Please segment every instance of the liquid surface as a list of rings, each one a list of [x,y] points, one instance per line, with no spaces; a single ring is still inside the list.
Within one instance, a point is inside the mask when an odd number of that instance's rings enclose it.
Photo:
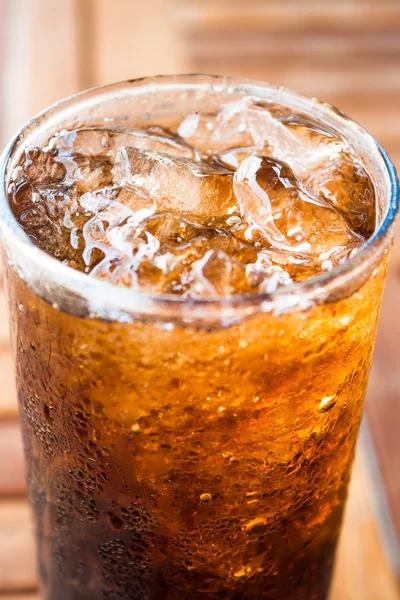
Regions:
[[[272,293],[278,288],[330,270],[357,252],[375,229],[376,211],[375,192],[370,177],[350,146],[334,132],[307,117],[291,113],[285,108],[246,97],[241,100],[226,104],[215,114],[191,113],[173,128],[167,129],[154,125],[146,129],[111,127],[87,127],[57,133],[44,148],[27,148],[21,163],[14,171],[9,189],[10,204],[20,224],[33,241],[47,252],[69,266],[118,285],[159,293],[177,294],[186,297],[227,296],[240,293]]]

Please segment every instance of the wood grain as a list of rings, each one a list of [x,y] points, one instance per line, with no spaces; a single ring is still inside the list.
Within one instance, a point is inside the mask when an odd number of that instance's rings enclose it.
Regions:
[[[252,61],[244,60],[239,57],[233,61],[222,56],[218,58],[206,57],[199,57],[192,65],[192,70],[206,73],[232,75],[251,78],[269,82],[276,85],[283,85],[311,96],[316,95],[323,100],[338,104],[338,97],[350,97],[354,105],[354,98],[358,96],[360,101],[364,94],[376,101],[382,101],[382,97],[389,93],[400,93],[399,65],[381,64],[375,67],[349,65],[346,59],[342,64],[310,65],[288,60],[284,61],[267,61],[267,56],[261,54]]]
[[[295,0],[271,0],[267,2],[260,0],[239,0],[228,2],[224,0],[180,0],[178,15],[181,23],[187,27],[193,26],[197,29],[208,30],[222,27],[226,30],[240,31],[244,27],[250,27],[256,30],[262,29],[266,32],[273,30],[293,30],[319,28],[329,31],[333,29],[371,31],[382,30],[392,30],[400,24],[400,4],[394,0],[369,1],[343,0],[326,0],[322,1],[310,0],[299,2]]]
[[[30,511],[26,501],[1,501],[0,506],[0,591],[32,591],[36,589],[36,572],[34,542],[32,533]]]
[[[186,62],[184,49],[181,45],[181,38],[178,34],[172,12],[173,3],[169,0],[147,0],[143,2],[133,2],[129,0],[114,0],[112,11],[108,0],[96,0],[94,7],[95,44],[96,68],[96,84],[102,84],[107,82],[159,74],[177,73],[185,70]]]
[[[25,594],[26,593],[19,594],[21,593],[14,594],[14,593],[10,595],[9,593],[4,594],[0,593],[0,600],[40,600],[40,596],[36,593],[31,594],[29,592]]]
[[[354,65],[362,65],[367,59],[375,65],[382,60],[396,62],[400,47],[400,41],[397,31],[372,31],[367,37],[364,31],[336,31],[328,32],[316,30],[307,35],[302,30],[288,31],[284,29],[280,31],[272,31],[265,35],[265,29],[259,32],[250,27],[242,27],[233,36],[227,35],[226,30],[213,29],[205,31],[193,29],[184,30],[194,56],[215,59],[221,56],[248,61],[257,60],[259,56],[267,53],[271,60],[280,63],[285,60],[289,60],[293,66],[304,60],[309,64],[338,64],[344,55]]]
[[[0,287],[0,351],[4,349],[9,349],[9,331],[8,316],[5,296],[3,291]]]
[[[393,268],[389,274],[382,306],[381,317],[367,398],[367,413],[369,426],[376,444],[378,459],[382,475],[388,494],[388,498],[396,530],[400,533],[400,438],[399,434],[400,414],[400,354],[399,350],[400,338],[400,320],[393,317],[398,314],[400,295],[400,280],[399,273]]]
[[[24,457],[20,432],[19,423],[15,421],[13,422],[0,422],[0,456],[3,458],[0,462],[0,497],[12,497],[25,495],[26,491],[25,470]]]
[[[14,367],[11,352],[7,349],[0,353],[0,419],[14,419],[17,417],[18,413],[17,401],[15,388]]]
[[[365,450],[361,447],[358,452],[356,465],[353,470],[342,533],[339,545],[331,594],[329,600],[399,600],[399,589],[395,573],[389,562],[382,543],[373,506],[372,497],[374,493],[373,484],[368,472]]]
[[[58,100],[79,91],[84,83],[80,78],[80,63],[86,58],[79,54],[79,36],[75,12],[76,0],[5,0],[5,5],[3,29],[4,33],[4,52],[2,88],[4,119],[3,142],[11,137],[20,126],[39,111]]]

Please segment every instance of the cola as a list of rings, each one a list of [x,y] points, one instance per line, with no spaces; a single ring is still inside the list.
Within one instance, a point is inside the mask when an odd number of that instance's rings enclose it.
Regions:
[[[36,288],[9,262],[7,277],[21,419],[27,464],[29,492],[35,520],[43,598],[47,600],[206,600],[322,600],[327,597],[372,353],[388,254],[370,257],[361,272],[350,273],[379,225],[379,191],[365,159],[340,130],[286,105],[244,93],[221,104],[146,122],[81,123],[76,127],[54,129],[42,145],[26,145],[7,182],[8,201],[15,219],[33,244],[52,258],[51,265],[100,291],[89,306],[50,285]],[[130,311],[102,314],[102,302],[119,298],[131,298]],[[342,274],[341,285],[330,284]]]

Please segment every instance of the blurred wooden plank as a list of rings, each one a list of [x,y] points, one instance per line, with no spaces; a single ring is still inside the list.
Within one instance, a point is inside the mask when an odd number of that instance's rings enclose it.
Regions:
[[[290,60],[295,63],[306,60],[312,63],[320,63],[327,64],[341,62],[343,55],[354,66],[362,65],[365,61],[376,65],[379,61],[398,61],[400,52],[400,39],[397,30],[386,32],[373,31],[366,35],[365,31],[347,32],[336,32],[300,31],[296,30],[275,32],[265,35],[265,31],[258,32],[251,28],[246,29],[242,28],[240,32],[226,30],[222,22],[221,28],[207,31],[188,31],[185,40],[192,55],[199,58],[205,58],[218,59],[222,56],[228,56],[231,60],[237,57],[242,61],[258,60],[261,54],[279,62]]]
[[[4,56],[4,46],[3,42],[5,35],[5,0],[0,0],[0,41],[1,39],[0,48],[0,67],[4,68],[5,57]],[[2,85],[0,88],[0,115],[4,115],[4,108],[3,106],[4,102]],[[3,131],[4,125],[0,117],[0,142],[3,138]]]
[[[339,545],[331,594],[329,600],[399,600],[399,590],[396,576],[384,549],[377,524],[371,497],[374,492],[373,483],[369,478],[367,461],[363,450],[360,446],[351,481],[349,495],[341,537]]]
[[[0,422],[0,456],[3,458],[0,462],[0,497],[20,496],[26,494],[25,467],[23,450],[19,424],[16,420],[15,422]]]
[[[0,289],[0,351],[4,349],[9,347],[9,331],[8,314],[6,305],[6,301],[4,293],[2,289]]]
[[[78,63],[77,67],[78,89],[82,90],[90,88],[96,85],[95,73],[96,57],[95,58],[96,47],[94,35],[95,34],[94,21],[94,7],[97,0],[74,0],[75,26],[76,30],[75,34],[78,48]]]
[[[192,58],[191,69],[197,72],[231,75],[250,78],[266,81],[278,85],[283,85],[312,96],[317,96],[324,100],[333,102],[332,98],[344,94],[351,97],[353,101],[362,97],[383,98],[390,94],[400,95],[400,62],[393,65],[379,64],[374,66],[364,63],[356,68],[348,61],[342,60],[341,64],[312,65],[305,61],[299,63],[288,61],[269,61],[267,56],[260,54],[257,60],[242,60],[238,57],[234,59],[228,56],[217,58]]]
[[[7,593],[5,594],[0,593],[0,600],[40,600],[40,596],[38,595],[39,594],[27,592],[29,593],[15,594],[11,594],[11,595]]]
[[[37,582],[34,543],[31,526],[30,510],[26,501],[2,501],[0,505],[0,591],[5,592],[14,591],[18,592],[35,590]]]
[[[396,317],[400,296],[400,261],[394,261],[389,274],[382,306],[381,316],[367,397],[366,408],[369,426],[374,440],[379,464],[383,480],[385,485],[395,527],[400,542],[400,438],[399,434],[400,414],[400,320]]]
[[[81,69],[80,64],[86,57],[80,53],[79,36],[76,18],[77,14],[76,9],[78,0],[24,0],[5,0],[4,29],[3,100],[3,119],[4,127],[2,143],[8,140],[26,121],[40,110],[60,99],[76,92],[83,86],[80,77]]]
[[[400,127],[398,99],[398,94],[393,94],[393,103],[396,106],[392,106],[388,99],[386,102],[377,102],[371,105],[349,100],[345,101],[341,103],[341,109],[364,127],[376,138],[383,144],[391,144],[391,150],[400,152]]]
[[[15,419],[18,415],[18,410],[15,384],[13,360],[10,351],[5,350],[0,353],[0,419]]]
[[[28,0],[31,22],[31,66],[34,76],[30,83],[30,90],[31,106],[34,113],[62,98],[79,91],[80,87],[80,62],[86,59],[79,53],[77,17],[76,10],[76,0],[36,0],[32,3]]]
[[[114,81],[158,74],[165,74],[185,71],[185,60],[184,51],[180,43],[181,34],[176,27],[172,10],[173,4],[172,0],[147,0],[143,2],[133,2],[129,0],[115,0],[111,3],[107,0],[97,0],[94,5],[95,45],[94,55],[97,59],[96,70],[96,84],[102,84]]]
[[[250,27],[267,31],[279,29],[289,30],[314,27],[329,30],[335,29],[344,30],[390,30],[398,26],[400,22],[400,6],[398,2],[387,0],[371,2],[363,2],[352,0],[339,2],[331,0],[299,2],[295,0],[287,0],[283,2],[276,0],[272,0],[268,2],[247,0],[242,0],[234,2],[216,2],[212,0],[180,0],[176,9],[176,17],[182,25],[189,27],[193,26],[197,29],[209,30],[223,25],[224,29],[235,29],[240,31],[244,27]]]

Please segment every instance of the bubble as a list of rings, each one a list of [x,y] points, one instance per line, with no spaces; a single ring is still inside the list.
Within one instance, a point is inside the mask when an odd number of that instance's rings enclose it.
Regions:
[[[202,502],[208,502],[212,500],[212,495],[209,493],[202,493],[200,496],[201,503]]]
[[[250,566],[245,566],[247,565],[243,566],[238,570],[234,572],[233,576],[237,579],[241,579],[249,577],[252,573],[252,570]]]
[[[107,521],[110,527],[113,531],[119,531],[122,529],[123,525],[123,520],[121,520],[118,516],[111,512],[107,512]]]
[[[335,404],[336,394],[330,396],[326,396],[321,399],[319,403],[319,407],[321,411],[325,412],[331,409]]]
[[[263,517],[257,517],[248,522],[243,526],[243,530],[247,533],[250,534],[259,534],[264,533],[267,529],[268,524],[267,520]]]

